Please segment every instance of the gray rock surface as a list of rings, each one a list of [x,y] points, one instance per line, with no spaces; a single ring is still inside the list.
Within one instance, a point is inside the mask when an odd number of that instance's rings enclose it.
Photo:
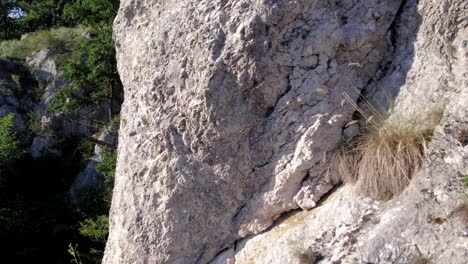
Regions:
[[[53,57],[55,54],[54,52],[48,49],[44,49],[37,52],[30,57],[26,58],[27,65],[37,68],[39,80],[45,83],[48,83],[55,79],[58,74],[58,68],[57,63]]]
[[[395,50],[388,55],[374,80],[365,89],[366,94],[375,102],[385,105],[388,97],[396,99],[394,111],[398,113],[429,112],[443,105],[444,112],[442,120],[430,145],[425,164],[404,193],[388,202],[378,202],[354,195],[353,186],[346,186],[338,190],[319,207],[308,212],[300,212],[285,216],[271,229],[259,235],[238,241],[233,247],[218,256],[213,263],[302,263],[299,255],[308,252],[317,252],[323,259],[318,263],[409,263],[413,260],[424,258],[433,263],[468,263],[468,223],[455,213],[458,206],[466,202],[467,189],[462,182],[468,174],[468,146],[462,138],[468,129],[468,49],[463,46],[463,40],[468,39],[467,20],[468,4],[464,1],[427,1],[423,2],[406,1],[395,23]]]
[[[347,139],[349,139],[358,134],[360,130],[360,128],[359,124],[353,124],[347,127],[343,130],[343,136]]]
[[[463,196],[467,194],[468,190],[463,184],[463,177],[468,175],[468,145],[463,146],[459,140],[460,133],[468,126],[468,89],[465,88],[461,93],[451,99],[445,111],[440,130],[435,135],[430,145],[428,157],[425,165],[412,182],[410,186],[403,194],[388,202],[378,202],[367,198],[356,196],[352,185],[340,188],[324,201],[321,206],[310,211],[298,212],[287,215],[277,222],[273,228],[259,235],[238,241],[235,246],[219,255],[212,263],[304,263],[300,255],[309,251],[318,253],[322,259],[319,263],[411,263],[412,260],[424,258],[433,263],[463,264],[468,262],[468,226],[467,221],[455,213],[457,206],[465,202]]]
[[[59,150],[54,148],[56,144],[56,142],[53,138],[49,137],[38,137],[34,137],[34,138],[29,152],[33,158],[37,158],[49,155],[61,156],[62,154],[63,153]]]
[[[264,231],[283,213],[298,208],[312,208],[333,186],[326,178],[328,154],[341,139],[343,128],[351,118],[353,110],[343,97],[344,91],[357,100],[357,92],[367,86],[392,50],[392,26],[400,4],[400,0],[380,1],[251,1],[247,0],[215,1],[182,0],[175,5],[169,1],[153,1],[140,2],[124,0],[114,24],[119,69],[125,88],[125,100],[122,111],[118,165],[110,221],[110,234],[103,263],[207,263],[223,250],[230,247],[240,238]]]

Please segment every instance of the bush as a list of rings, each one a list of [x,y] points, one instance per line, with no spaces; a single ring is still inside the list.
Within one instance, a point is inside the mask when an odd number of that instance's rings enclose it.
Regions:
[[[15,158],[18,151],[19,142],[17,138],[16,134],[14,130],[15,124],[14,122],[15,114],[11,113],[1,118],[0,119],[0,166],[10,161]]]
[[[82,108],[87,105],[86,99],[80,95],[80,87],[71,85],[62,85],[52,99],[50,103],[47,107],[47,111],[55,113],[59,112],[70,113],[79,111]]]
[[[105,178],[106,183],[108,186],[112,186],[114,180],[115,174],[117,155],[116,151],[112,151],[105,149],[102,152],[102,162],[96,165],[96,170],[102,174]]]
[[[363,128],[361,133],[344,143],[336,154],[332,162],[333,166],[342,179],[356,181],[358,193],[380,199],[388,199],[404,190],[415,173],[421,166],[425,155],[427,142],[432,136],[434,128],[441,119],[439,114],[429,122],[425,122],[423,116],[415,114],[406,116],[395,114],[389,115],[389,112],[379,111],[364,99],[364,102],[370,113],[366,112],[351,100],[349,96],[345,95],[355,109],[363,117]]]
[[[82,222],[80,222],[80,234],[93,240],[99,242],[104,242],[106,241],[109,230],[109,220],[107,215],[99,215],[101,216],[97,216],[95,219],[89,218],[86,219]]]
[[[59,49],[70,48],[84,40],[81,34],[88,29],[81,27],[71,28],[61,27],[60,28],[48,30],[40,31],[36,34],[22,40],[12,40],[0,42],[0,57],[9,57],[23,59],[37,51],[44,49]]]
[[[49,129],[43,129],[42,127],[42,123],[41,118],[42,120],[42,114],[39,112],[35,112],[33,111],[26,114],[27,124],[29,129],[34,135],[44,137],[54,137],[55,135],[53,131]]]

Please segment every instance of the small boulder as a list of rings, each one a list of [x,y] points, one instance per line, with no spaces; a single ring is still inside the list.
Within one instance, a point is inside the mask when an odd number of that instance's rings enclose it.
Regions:
[[[96,36],[97,35],[91,32],[84,32],[83,34],[82,32],[82,37],[83,37],[89,40],[94,39]]]
[[[28,32],[30,33],[26,33],[22,35],[21,36],[21,40],[23,40],[31,36],[37,35],[37,33],[35,32]]]
[[[345,128],[343,132],[343,137],[344,135],[345,139],[349,139],[353,137],[360,132],[360,128],[359,124],[355,123],[350,125],[346,128]]]
[[[41,81],[45,83],[48,83],[55,79],[58,74],[58,67],[56,61],[52,57],[56,54],[47,48],[43,50],[39,51],[34,54],[30,57],[26,58],[26,61],[30,67],[31,66],[36,67],[38,71],[38,76]]]

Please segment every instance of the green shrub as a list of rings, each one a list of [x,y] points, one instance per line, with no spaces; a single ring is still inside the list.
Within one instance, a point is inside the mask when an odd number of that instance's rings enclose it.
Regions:
[[[106,241],[109,230],[109,220],[107,215],[100,215],[93,219],[94,218],[88,218],[86,219],[82,222],[80,222],[80,234],[93,240],[93,241],[102,242]]]
[[[0,42],[0,57],[9,57],[23,59],[42,49],[50,49],[55,50],[59,49],[70,48],[84,40],[82,33],[88,30],[83,27],[68,28],[64,27],[54,29],[39,31],[36,34],[22,40],[11,40]]]
[[[47,108],[47,111],[56,113],[59,112],[69,113],[78,111],[82,108],[87,105],[86,99],[79,95],[80,91],[80,87],[72,85],[64,85],[60,87],[60,88],[53,97],[50,103]]]
[[[95,144],[86,139],[81,138],[77,147],[77,150],[82,156],[83,161],[85,161],[89,159],[92,155],[94,150]],[[85,166],[85,162],[81,165]]]
[[[31,132],[35,135],[43,137],[54,137],[55,135],[53,131],[49,129],[43,129],[42,126],[41,117],[42,119],[42,114],[39,112],[31,112],[26,115],[26,116],[28,127]]]
[[[35,134],[36,135],[40,135],[42,132],[42,126],[41,119],[42,115],[38,112],[31,112],[27,114],[27,121],[29,130]]]
[[[103,149],[102,154],[102,162],[98,163],[96,166],[96,170],[102,174],[105,178],[106,183],[108,186],[112,186],[114,181],[116,165],[117,155],[116,151],[106,150],[108,149]]]
[[[14,121],[15,117],[15,113],[11,113],[1,118],[0,119],[0,165],[4,164],[10,161],[16,157],[18,150],[19,142],[16,135],[14,128],[15,128],[15,123]]]

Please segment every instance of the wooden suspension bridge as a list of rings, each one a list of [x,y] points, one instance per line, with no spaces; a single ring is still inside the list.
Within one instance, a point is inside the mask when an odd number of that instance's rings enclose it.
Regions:
[[[79,115],[80,116],[72,117],[68,118],[72,135],[76,135],[82,137],[86,140],[98,145],[114,150],[116,150],[118,145],[101,140],[95,137],[98,132],[107,130],[110,133],[116,135],[118,134],[118,130],[115,125],[112,124],[112,122],[106,122],[99,120],[93,119],[87,116]],[[97,135],[98,137],[101,135]]]

